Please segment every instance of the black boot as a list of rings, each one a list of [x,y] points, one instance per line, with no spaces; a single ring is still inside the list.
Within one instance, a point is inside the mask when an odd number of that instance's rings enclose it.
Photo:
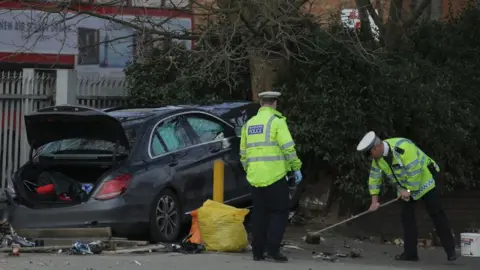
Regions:
[[[262,255],[253,255],[253,260],[256,261],[261,261],[265,260],[265,257],[262,253]]]
[[[274,254],[269,253],[268,255],[267,253],[267,257],[274,260],[278,262],[287,262],[288,260],[288,258],[280,252],[278,252]]]
[[[419,259],[418,255],[407,255],[404,253],[401,254],[396,256],[395,255],[395,260],[406,261],[418,261]]]
[[[450,261],[455,261],[457,258],[456,252],[454,249],[453,251],[448,253],[447,256],[447,260]]]

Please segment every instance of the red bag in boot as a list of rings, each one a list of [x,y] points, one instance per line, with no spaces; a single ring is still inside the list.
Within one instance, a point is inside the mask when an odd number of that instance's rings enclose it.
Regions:
[[[42,194],[42,195],[54,193],[55,191],[55,185],[53,184],[49,184],[47,185],[41,186],[37,188],[36,189],[37,194]]]

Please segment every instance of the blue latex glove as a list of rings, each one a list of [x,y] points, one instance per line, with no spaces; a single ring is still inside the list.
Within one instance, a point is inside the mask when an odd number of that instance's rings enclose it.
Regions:
[[[299,170],[295,171],[295,183],[298,184],[301,182],[303,177],[301,172],[302,171]]]

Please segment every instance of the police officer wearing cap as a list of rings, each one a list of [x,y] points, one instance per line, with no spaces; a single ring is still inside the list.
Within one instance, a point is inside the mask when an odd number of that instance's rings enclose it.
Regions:
[[[276,109],[280,92],[268,91],[259,94],[261,107],[256,115],[249,120],[242,128],[240,148],[241,161],[247,175],[247,179],[252,187],[252,199],[254,208],[252,216],[253,222],[253,238],[252,244],[253,260],[258,261],[270,258],[276,261],[285,262],[289,259],[280,252],[280,247],[288,221],[289,209],[289,188],[286,178],[287,172],[295,171],[295,180],[297,184],[303,179],[300,171],[302,163],[297,156],[295,145],[288,128],[285,117]]]
[[[397,260],[412,261],[418,261],[417,244],[418,235],[415,214],[415,207],[416,201],[421,200],[425,203],[427,211],[433,222],[449,261],[457,260],[453,236],[445,213],[441,205],[439,194],[435,186],[435,179],[440,170],[435,161],[428,156],[409,139],[401,138],[393,138],[382,140],[371,130],[363,138],[357,146],[357,151],[364,152],[373,158],[368,182],[370,195],[372,196],[370,210],[374,211],[378,209],[380,205],[378,198],[382,181],[382,176],[386,176],[386,181],[394,185],[397,189],[397,193],[403,200],[403,207],[401,216],[404,232],[404,252],[394,258]]]

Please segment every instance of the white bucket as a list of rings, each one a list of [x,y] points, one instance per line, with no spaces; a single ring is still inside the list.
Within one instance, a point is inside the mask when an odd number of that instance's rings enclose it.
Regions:
[[[475,257],[480,257],[480,234],[478,233],[461,233],[461,254],[462,256]]]

